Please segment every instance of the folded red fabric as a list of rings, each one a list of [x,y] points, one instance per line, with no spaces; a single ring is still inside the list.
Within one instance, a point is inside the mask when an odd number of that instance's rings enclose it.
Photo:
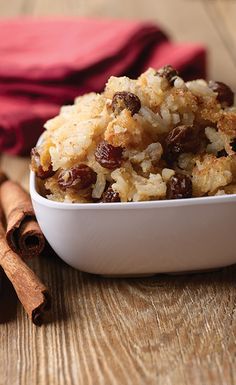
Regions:
[[[134,77],[150,66],[157,68],[165,64],[171,64],[178,69],[186,79],[205,76],[206,64],[206,51],[201,45],[178,44],[171,43],[166,34],[153,24],[135,21],[117,20],[102,20],[69,18],[71,19],[30,19],[8,20],[0,22],[0,118],[0,151],[6,151],[15,154],[27,154],[36,141],[43,128],[43,122],[57,113],[61,104],[67,104],[72,102],[75,96],[91,91],[101,91],[108,77],[112,75],[119,76],[124,74]]]

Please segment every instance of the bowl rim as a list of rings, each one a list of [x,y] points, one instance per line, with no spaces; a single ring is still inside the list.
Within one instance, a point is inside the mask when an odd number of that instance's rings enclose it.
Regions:
[[[223,203],[229,203],[236,202],[236,194],[232,194],[215,196],[201,197],[189,198],[170,200],[143,201],[137,202],[120,202],[106,203],[104,204],[100,202],[98,203],[80,203],[58,202],[50,200],[42,196],[37,192],[36,185],[36,177],[34,172],[30,170],[30,180],[29,184],[30,189],[30,193],[32,200],[44,206],[52,208],[66,210],[64,209],[70,210],[87,209],[91,210],[96,209],[108,210],[115,209],[121,210],[122,209],[150,209],[168,207],[194,206],[199,205],[205,205]]]

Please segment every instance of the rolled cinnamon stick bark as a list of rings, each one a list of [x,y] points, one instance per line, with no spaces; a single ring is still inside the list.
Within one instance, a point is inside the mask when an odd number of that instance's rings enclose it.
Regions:
[[[28,193],[18,184],[9,180],[3,180],[0,188],[0,197],[2,208],[4,212],[7,226],[6,235],[7,242],[13,251],[24,257],[32,257],[40,254],[45,246],[45,238],[36,220],[30,197]]]
[[[0,265],[11,282],[16,292],[18,297],[33,323],[39,326],[43,323],[46,314],[50,307],[51,302],[48,290],[35,274],[16,253],[14,253],[7,243],[5,236],[5,230],[2,221],[2,214],[1,213],[0,228]]]

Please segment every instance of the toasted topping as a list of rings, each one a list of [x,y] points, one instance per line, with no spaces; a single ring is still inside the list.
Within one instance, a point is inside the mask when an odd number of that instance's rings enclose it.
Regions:
[[[224,112],[220,118],[217,124],[217,129],[218,127],[219,132],[223,133],[227,136],[231,137],[232,138],[236,137],[236,112],[231,111],[229,112]]]

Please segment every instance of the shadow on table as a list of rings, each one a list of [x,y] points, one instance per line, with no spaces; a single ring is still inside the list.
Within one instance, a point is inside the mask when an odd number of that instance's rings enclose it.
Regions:
[[[17,306],[17,297],[15,293],[14,289],[10,282],[5,275],[4,273],[3,275],[1,284],[0,297],[0,324],[8,322],[16,318]]]
[[[182,297],[182,295],[193,297],[197,300],[201,298],[202,300],[216,294],[220,297],[235,290],[236,284],[236,264],[231,266],[215,270],[205,272],[183,273],[177,275],[165,274],[158,274],[151,277],[129,278],[111,278],[95,276],[86,273],[82,273],[83,287],[84,293],[88,290],[95,292],[99,290],[99,292],[107,293],[112,292],[120,295],[123,300],[130,303],[129,298],[132,293],[134,297],[138,298],[142,297],[145,302],[150,300],[153,295],[157,295],[157,298],[164,295],[166,299],[171,299],[173,295],[177,299]]]
[[[87,279],[89,281],[93,280],[95,284],[97,280],[98,281],[103,281],[109,283],[114,282],[128,282],[133,284],[142,282],[145,283],[152,282],[153,284],[158,286],[158,282],[162,286],[166,283],[170,284],[173,283],[189,282],[193,283],[197,285],[200,284],[202,285],[212,283],[218,283],[218,282],[230,284],[236,284],[236,264],[226,267],[208,270],[176,273],[164,273],[147,276],[135,277],[130,276],[124,277],[100,276],[87,273],[82,273]]]

